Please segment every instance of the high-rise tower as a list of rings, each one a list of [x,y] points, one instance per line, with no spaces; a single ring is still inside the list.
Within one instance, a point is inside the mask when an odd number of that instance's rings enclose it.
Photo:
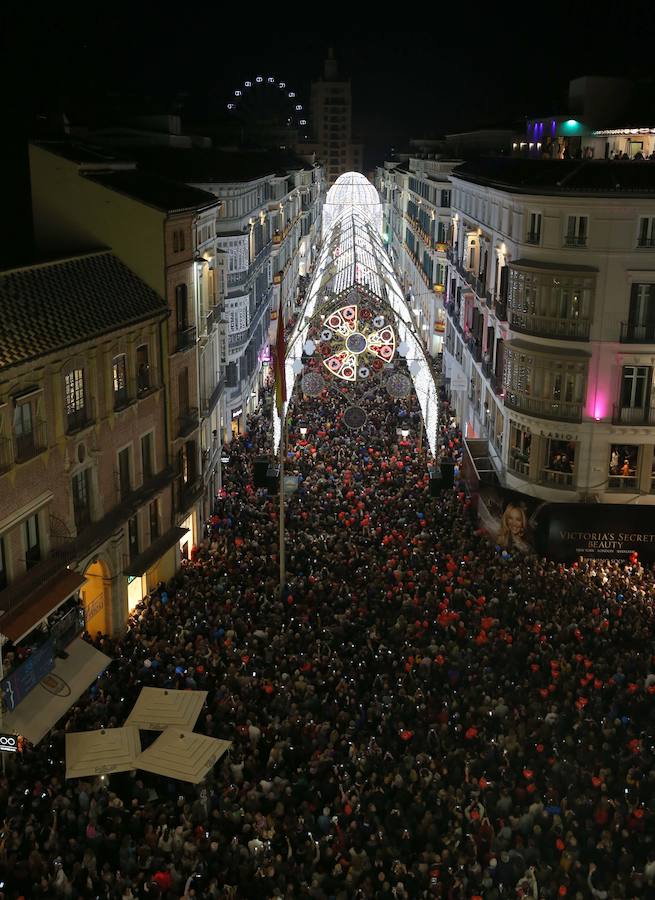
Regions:
[[[312,121],[318,148],[319,157],[326,167],[328,188],[346,171],[362,171],[362,144],[352,142],[352,105],[350,80],[339,77],[338,64],[331,47],[324,63],[323,77],[311,84],[311,97]]]

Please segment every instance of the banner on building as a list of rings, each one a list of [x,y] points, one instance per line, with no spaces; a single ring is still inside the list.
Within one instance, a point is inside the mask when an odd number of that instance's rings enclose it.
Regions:
[[[563,562],[573,561],[580,557],[628,560],[635,552],[641,562],[655,562],[655,509],[648,505],[614,504],[569,504],[546,504],[540,513],[539,530],[543,537],[546,554],[549,558]]]

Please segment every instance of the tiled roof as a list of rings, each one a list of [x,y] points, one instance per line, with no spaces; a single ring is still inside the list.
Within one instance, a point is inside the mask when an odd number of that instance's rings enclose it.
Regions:
[[[109,189],[128,196],[164,212],[173,213],[204,209],[217,204],[217,197],[207,192],[170,179],[138,170],[128,170],[126,171],[116,171],[84,173],[84,177]]]
[[[140,321],[167,313],[165,301],[108,250],[59,261],[0,272],[0,370],[14,366]]]
[[[618,194],[637,195],[652,195],[655,191],[655,161],[559,160],[531,160],[519,158],[480,158],[465,163],[453,170],[452,177],[518,193],[555,194],[614,195]]]

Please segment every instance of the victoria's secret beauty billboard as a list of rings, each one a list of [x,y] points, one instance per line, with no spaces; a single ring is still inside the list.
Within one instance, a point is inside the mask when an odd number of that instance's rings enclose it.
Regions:
[[[549,558],[564,562],[574,560],[581,556],[595,558],[626,559],[635,551],[643,562],[655,562],[655,506],[618,504],[572,504],[546,504],[539,512],[539,531],[544,544],[544,552]]]

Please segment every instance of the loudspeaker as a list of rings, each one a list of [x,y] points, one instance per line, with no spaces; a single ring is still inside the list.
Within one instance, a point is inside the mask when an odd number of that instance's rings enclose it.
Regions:
[[[444,489],[452,488],[454,483],[454,463],[446,462],[442,462],[440,465],[440,471]]]
[[[279,484],[280,468],[278,466],[268,468],[267,473],[266,486],[270,494],[277,494],[279,490]]]
[[[443,489],[443,481],[440,473],[434,472],[430,474],[429,484],[430,488],[429,492],[431,496],[439,496]]]
[[[267,475],[269,467],[269,460],[265,457],[257,457],[254,462],[253,471],[253,482],[255,488],[267,488],[268,486]]]

